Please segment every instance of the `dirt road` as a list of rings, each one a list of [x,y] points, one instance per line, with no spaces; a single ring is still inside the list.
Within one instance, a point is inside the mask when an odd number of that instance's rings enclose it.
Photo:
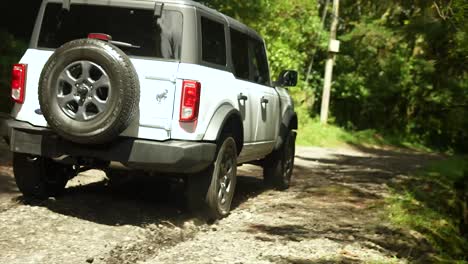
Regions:
[[[434,158],[423,154],[378,150],[338,150],[318,148],[298,148],[296,158],[293,186],[285,193],[264,189],[261,179],[261,170],[254,166],[243,166],[240,170],[234,208],[230,216],[216,223],[209,225],[193,216],[184,209],[182,195],[183,187],[180,183],[144,178],[123,179],[120,183],[110,184],[101,172],[91,171],[82,174],[70,182],[63,197],[40,202],[24,200],[16,188],[12,174],[11,161],[3,141],[0,145],[0,263],[227,263],[403,263],[424,259],[424,243],[418,236],[392,227],[386,220],[383,208],[389,184],[396,184],[408,173]]]

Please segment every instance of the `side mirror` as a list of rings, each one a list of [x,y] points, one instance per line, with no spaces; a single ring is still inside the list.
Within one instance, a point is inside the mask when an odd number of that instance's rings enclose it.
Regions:
[[[298,78],[298,74],[297,71],[289,70],[283,70],[280,74],[277,81],[276,80],[275,85],[282,87],[292,87],[297,85]]]

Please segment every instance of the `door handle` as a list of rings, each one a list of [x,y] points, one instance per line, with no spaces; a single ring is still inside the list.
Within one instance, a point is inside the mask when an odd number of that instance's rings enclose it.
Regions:
[[[268,104],[269,102],[269,100],[267,98],[263,97],[261,99],[261,103],[263,103]]]
[[[242,93],[241,92],[238,96],[238,100],[241,101],[247,101],[248,99],[248,97]]]

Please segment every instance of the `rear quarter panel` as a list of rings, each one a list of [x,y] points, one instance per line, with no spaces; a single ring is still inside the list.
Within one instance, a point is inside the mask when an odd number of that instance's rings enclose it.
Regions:
[[[223,105],[228,104],[239,110],[239,103],[236,96],[240,93],[239,87],[235,87],[234,82],[235,79],[232,73],[199,65],[181,63],[177,77],[174,109],[174,113],[172,121],[172,138],[183,140],[202,140],[204,135],[211,120],[218,108]],[[201,84],[201,90],[199,114],[197,121],[188,123],[179,122],[180,105],[180,101],[182,89],[182,80],[198,80]]]

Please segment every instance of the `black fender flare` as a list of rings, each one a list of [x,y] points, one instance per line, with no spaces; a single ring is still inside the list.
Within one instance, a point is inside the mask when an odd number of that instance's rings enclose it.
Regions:
[[[280,125],[279,132],[274,149],[276,150],[280,148],[283,144],[284,140],[285,140],[289,130],[297,130],[298,128],[298,118],[296,112],[291,108],[287,108],[285,112],[282,117],[282,119]]]
[[[238,117],[242,122],[242,118],[240,112],[230,104],[223,104],[216,110],[208,125],[207,129],[203,138],[204,141],[216,141],[220,138],[222,130],[226,124],[228,120],[234,116]],[[243,125],[241,121],[241,126],[240,130],[243,134]],[[243,135],[242,136],[242,142],[240,142],[243,146]]]

